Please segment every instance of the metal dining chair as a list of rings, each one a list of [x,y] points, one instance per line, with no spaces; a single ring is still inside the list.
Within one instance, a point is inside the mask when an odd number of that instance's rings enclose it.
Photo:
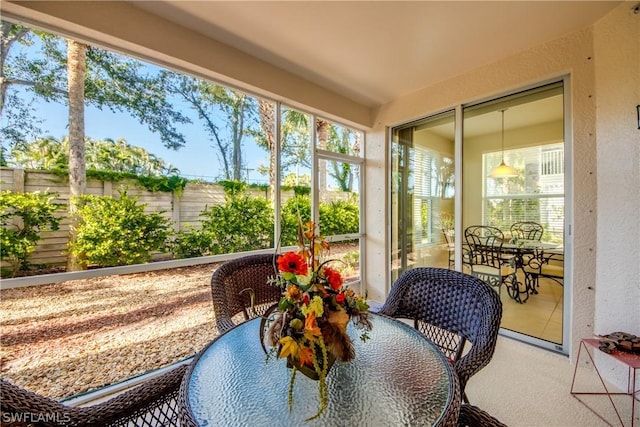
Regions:
[[[277,275],[278,271],[275,265],[276,256],[272,253],[266,254],[250,255],[228,261],[216,269],[211,278],[211,288],[214,316],[219,333],[223,333],[239,323],[264,314],[271,306],[279,301],[281,297],[282,290],[278,287],[269,283],[269,279]]]
[[[465,228],[465,239],[469,248],[469,262],[471,274],[487,283],[491,286],[497,288],[498,295],[501,295],[502,285],[504,284],[510,297],[521,303],[520,294],[527,290],[520,292],[520,286],[516,274],[516,259],[514,255],[503,250],[504,235],[500,229],[491,226],[476,225]]]
[[[80,407],[67,406],[55,400],[21,388],[4,379],[0,379],[1,394],[0,409],[2,416],[2,426],[23,426],[27,425],[48,426],[99,426],[103,427],[116,426],[163,427],[179,426],[179,405],[177,400],[182,379],[187,369],[187,365],[181,365],[161,375],[147,380],[141,384],[110,399],[92,406]]]
[[[464,401],[469,402],[464,392],[468,379],[489,363],[494,353],[502,314],[502,304],[498,295],[491,287],[481,280],[462,272],[442,268],[420,267],[404,272],[393,285],[380,313],[393,317],[413,320],[415,328],[434,342],[451,362],[459,378],[461,391]],[[468,351],[462,352],[469,343]]]
[[[544,233],[544,229],[542,225],[536,222],[530,221],[523,221],[521,222],[517,222],[511,225],[510,229],[511,237],[520,240],[525,240],[540,241]]]
[[[536,294],[539,286],[540,278],[548,278],[563,286],[564,282],[564,251],[561,249],[536,249],[533,255],[529,258],[524,266],[525,280],[528,289]]]

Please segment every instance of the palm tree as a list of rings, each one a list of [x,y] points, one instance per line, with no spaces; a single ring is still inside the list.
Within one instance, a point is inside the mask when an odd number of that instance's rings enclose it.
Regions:
[[[71,222],[69,229],[69,244],[73,245],[77,240],[77,227],[79,223],[77,208],[77,198],[84,194],[86,189],[85,147],[84,142],[85,133],[84,128],[84,98],[86,66],[86,54],[87,46],[73,40],[67,40],[68,103],[69,107],[69,175],[70,201],[69,214]],[[83,262],[77,257],[70,254],[67,259],[67,271],[75,271],[86,268]]]

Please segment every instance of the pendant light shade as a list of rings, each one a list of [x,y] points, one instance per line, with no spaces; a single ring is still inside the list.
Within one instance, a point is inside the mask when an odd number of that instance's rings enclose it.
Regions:
[[[496,167],[492,170],[488,176],[491,178],[503,178],[518,177],[518,172],[514,168],[505,164],[504,157],[504,112],[507,110],[501,110],[502,116],[501,141],[501,163]]]

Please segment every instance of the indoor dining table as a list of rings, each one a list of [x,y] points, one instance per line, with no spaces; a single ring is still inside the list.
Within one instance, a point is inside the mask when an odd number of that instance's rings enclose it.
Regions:
[[[502,249],[504,253],[511,254],[515,257],[516,268],[520,270],[526,278],[525,267],[527,263],[526,258],[528,256],[533,256],[536,251],[543,250],[557,249],[560,245],[556,243],[537,241],[539,240],[530,240],[522,239],[515,242],[511,241],[504,242],[502,245]],[[521,284],[518,279],[518,289],[523,288],[521,293],[525,293],[525,299],[520,301],[525,303],[528,298],[529,294],[534,294],[538,291],[526,281]]]
[[[181,425],[196,426],[428,426],[436,425],[455,426],[461,401],[458,380],[451,364],[432,342],[406,323],[384,316],[371,313],[370,317],[373,327],[366,342],[361,341],[353,324],[349,324],[348,331],[355,348],[355,359],[348,363],[336,362],[327,375],[328,399],[326,410],[316,419],[305,421],[317,413],[319,406],[318,383],[297,372],[292,392],[294,404],[290,410],[288,403],[288,392],[292,370],[286,367],[286,360],[271,357],[267,360],[259,337],[260,317],[240,324],[212,341],[195,358],[185,376],[180,392]]]

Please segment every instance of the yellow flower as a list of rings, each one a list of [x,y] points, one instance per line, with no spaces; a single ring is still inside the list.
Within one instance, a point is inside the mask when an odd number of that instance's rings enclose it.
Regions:
[[[321,317],[324,312],[324,301],[319,295],[315,295],[308,305],[301,307],[301,311],[306,317],[308,313],[313,312],[315,315],[315,317]]]
[[[278,341],[282,346],[278,357],[282,358],[287,357],[290,355],[295,358],[297,358],[300,350],[298,344],[295,339],[289,336],[285,336]]]

